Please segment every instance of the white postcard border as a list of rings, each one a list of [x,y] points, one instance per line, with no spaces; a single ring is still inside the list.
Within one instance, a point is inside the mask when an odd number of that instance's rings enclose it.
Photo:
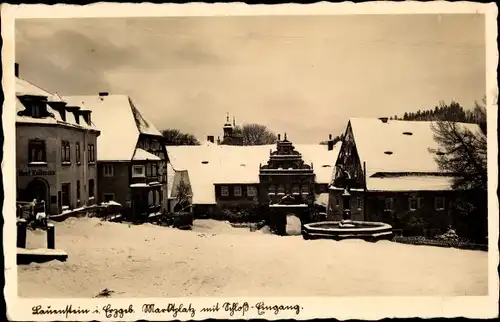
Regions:
[[[65,319],[64,315],[32,315],[32,307],[38,305],[64,308],[67,304],[76,309],[100,307],[100,314],[68,315],[67,320],[146,320],[226,318],[231,319],[252,318],[275,319],[289,318],[302,319],[334,317],[338,319],[378,319],[386,317],[457,317],[484,318],[497,316],[499,287],[497,272],[498,257],[498,199],[496,195],[498,184],[498,166],[497,161],[498,149],[497,137],[493,135],[488,136],[489,242],[488,266],[489,270],[489,296],[477,297],[466,296],[462,297],[341,297],[225,298],[119,299],[30,299],[17,297],[17,270],[15,250],[15,210],[15,153],[15,110],[7,107],[14,106],[14,69],[15,45],[14,20],[35,18],[119,17],[259,15],[318,15],[341,14],[404,14],[427,13],[453,14],[462,13],[482,13],[486,15],[488,133],[497,133],[497,104],[498,90],[496,72],[498,61],[497,38],[497,8],[494,3],[486,4],[467,2],[452,2],[437,1],[424,3],[414,2],[380,2],[328,4],[320,3],[309,5],[288,4],[284,5],[258,5],[250,6],[241,3],[225,4],[213,4],[193,3],[180,5],[172,4],[159,5],[149,4],[119,4],[101,3],[84,6],[60,5],[51,6],[43,5],[2,5],[2,35],[4,41],[2,51],[4,73],[3,82],[5,100],[2,118],[5,140],[2,167],[4,182],[4,218],[4,244],[6,286],[4,291],[9,318],[18,321],[48,321]],[[260,316],[253,309],[242,316],[237,311],[232,317],[222,309],[217,313],[200,313],[200,307],[210,307],[218,302],[221,306],[225,302],[253,303],[264,302],[268,305],[279,305],[296,304],[302,307],[299,316],[292,311],[283,311],[276,315],[271,312]],[[190,304],[198,310],[193,318],[180,313],[176,318],[170,313],[154,315],[141,314],[141,306],[147,303],[156,303],[163,306],[167,303]],[[103,316],[102,307],[108,304],[116,308],[126,308],[133,304],[135,313],[109,317]]]

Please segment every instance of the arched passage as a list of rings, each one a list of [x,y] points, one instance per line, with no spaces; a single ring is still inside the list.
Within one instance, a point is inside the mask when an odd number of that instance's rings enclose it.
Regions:
[[[286,227],[285,229],[286,235],[301,235],[302,227],[302,220],[300,214],[291,213],[287,213],[286,216]]]
[[[47,206],[50,205],[49,201],[50,191],[50,187],[47,181],[41,178],[36,178],[29,182],[24,191],[24,196],[25,201],[31,201],[35,199],[40,202],[40,201],[44,201]]]

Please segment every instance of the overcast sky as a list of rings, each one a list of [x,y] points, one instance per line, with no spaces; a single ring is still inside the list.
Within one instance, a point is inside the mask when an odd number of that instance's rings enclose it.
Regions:
[[[84,95],[107,91],[111,94],[129,94],[136,104],[160,129],[175,128],[192,133],[202,140],[208,135],[221,135],[226,112],[235,116],[237,123],[264,123],[275,132],[287,132],[290,139],[298,143],[316,143],[327,138],[329,133],[336,135],[343,131],[349,117],[379,117],[432,108],[441,100],[448,102],[454,99],[468,109],[485,94],[485,38],[484,17],[479,15],[352,15],[348,16],[289,16],[207,17],[17,20],[16,25],[16,59],[20,66],[21,77],[49,91],[65,95]]]

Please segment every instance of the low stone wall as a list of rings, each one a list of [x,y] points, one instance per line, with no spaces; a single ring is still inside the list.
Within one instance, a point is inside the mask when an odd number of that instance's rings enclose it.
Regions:
[[[416,245],[434,246],[443,247],[449,247],[468,250],[473,250],[488,251],[488,245],[484,244],[479,244],[468,242],[461,241],[457,240],[445,240],[429,239],[422,237],[412,237],[394,236],[392,239],[393,242]]]

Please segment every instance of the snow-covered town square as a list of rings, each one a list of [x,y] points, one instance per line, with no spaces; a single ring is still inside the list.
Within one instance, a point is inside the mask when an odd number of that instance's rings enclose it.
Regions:
[[[488,225],[489,199],[490,118],[491,91],[487,88],[485,14],[426,14],[356,15],[280,15],[17,19],[15,25],[15,61],[12,68],[15,93],[8,108],[15,119],[15,224],[17,291],[20,298],[70,298],[103,299],[205,297],[322,297],[410,296],[463,297],[487,296],[491,290],[488,269],[492,240]]]

